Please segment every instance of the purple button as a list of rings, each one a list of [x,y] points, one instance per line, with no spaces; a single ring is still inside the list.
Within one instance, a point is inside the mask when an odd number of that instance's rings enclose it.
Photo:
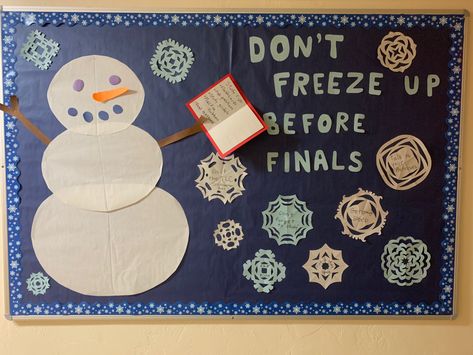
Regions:
[[[113,75],[109,77],[109,83],[113,85],[116,85],[120,83],[121,82],[121,78],[120,77],[116,75]]]
[[[78,92],[79,92],[83,89],[84,85],[84,81],[80,79],[78,79],[73,82],[73,89]]]

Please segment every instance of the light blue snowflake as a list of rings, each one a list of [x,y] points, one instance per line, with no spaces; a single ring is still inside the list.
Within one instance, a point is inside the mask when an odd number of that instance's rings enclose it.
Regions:
[[[276,261],[274,253],[270,250],[261,249],[255,254],[255,258],[246,261],[243,266],[243,276],[247,279],[253,281],[255,290],[259,292],[269,293],[274,287],[273,285],[277,282],[281,282],[285,277],[286,267],[281,263]]]
[[[277,199],[269,203],[268,208],[262,212],[263,216],[263,224],[262,228],[267,231],[270,238],[275,239],[278,245],[288,244],[297,245],[300,239],[306,238],[307,232],[313,229],[312,222],[312,216],[313,212],[308,209],[305,202],[299,200],[296,195],[285,196],[280,194]]]
[[[27,284],[27,290],[33,293],[33,295],[37,296],[38,295],[44,295],[49,288],[50,286],[49,282],[49,278],[42,273],[43,272],[39,272],[37,273],[31,273],[28,279],[26,280]]]
[[[151,69],[155,75],[164,79],[173,84],[180,82],[186,79],[189,70],[194,61],[194,57],[191,49],[171,39],[167,39],[158,43],[154,54],[150,61]]]
[[[34,30],[28,35],[27,40],[23,45],[20,51],[20,54],[26,61],[31,62],[38,68],[42,70],[47,70],[52,63],[52,58],[58,54],[59,50],[59,44],[53,40],[46,37],[45,34],[37,30]]]
[[[388,282],[402,286],[410,286],[423,280],[426,276],[427,272],[431,265],[430,262],[431,256],[428,251],[427,246],[423,241],[408,236],[399,238],[389,241],[385,246],[384,251],[381,257],[381,265],[384,275]]]

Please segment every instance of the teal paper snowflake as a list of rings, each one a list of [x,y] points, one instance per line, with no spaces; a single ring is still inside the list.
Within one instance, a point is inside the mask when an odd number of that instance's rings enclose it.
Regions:
[[[194,61],[194,57],[191,49],[171,39],[167,39],[158,43],[154,54],[150,61],[151,69],[156,76],[163,78],[173,84],[180,82],[186,79],[189,70]]]
[[[426,276],[427,272],[431,265],[430,262],[431,256],[425,243],[420,240],[408,236],[399,238],[389,241],[385,246],[384,251],[381,257],[381,265],[384,275],[388,282],[402,286],[410,286],[416,283],[420,283]]]
[[[285,277],[286,267],[281,263],[276,261],[274,253],[270,250],[261,249],[255,254],[255,258],[246,261],[243,266],[243,276],[247,279],[253,281],[255,290],[259,292],[269,293],[274,287],[273,285],[277,282],[281,282]]]
[[[288,244],[297,245],[299,241],[307,236],[307,232],[313,229],[312,222],[312,218],[313,212],[308,209],[305,202],[298,199],[296,195],[285,196],[279,195],[277,199],[269,203],[268,208],[262,212],[263,216],[263,224],[262,228],[267,231],[270,238],[275,239],[278,245]]]
[[[47,70],[52,63],[52,58],[58,54],[59,50],[59,44],[53,40],[46,37],[45,34],[37,30],[33,30],[35,31],[30,32],[27,38],[27,40],[23,45],[20,51],[20,54],[26,61],[31,62],[38,68],[42,70]]]
[[[49,278],[42,273],[43,272],[39,272],[37,273],[31,273],[28,279],[26,280],[27,284],[27,290],[33,293],[33,295],[44,295],[49,288],[50,286],[49,282]]]

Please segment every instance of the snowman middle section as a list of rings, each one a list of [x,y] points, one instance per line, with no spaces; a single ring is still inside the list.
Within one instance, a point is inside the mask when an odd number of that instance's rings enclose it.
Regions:
[[[162,168],[162,155],[157,141],[146,132],[135,126],[131,125],[125,129],[114,133],[101,135],[85,135],[66,130],[51,142],[43,155],[42,168],[44,179],[53,194],[41,204],[35,215],[32,228],[32,242],[37,258],[47,273],[63,286],[85,295],[104,296],[131,295],[146,291],[165,281],[179,266],[187,247],[189,230],[185,213],[177,200],[165,191],[156,187]]]

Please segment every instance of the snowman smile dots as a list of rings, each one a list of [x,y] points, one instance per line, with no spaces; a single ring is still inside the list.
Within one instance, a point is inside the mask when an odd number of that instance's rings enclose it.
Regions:
[[[183,257],[187,247],[189,230],[186,217],[179,202],[169,194],[155,186],[160,178],[163,163],[161,151],[157,141],[146,132],[132,124],[141,110],[144,100],[144,90],[140,81],[130,68],[117,60],[109,57],[92,55],[78,58],[64,65],[56,74],[50,84],[47,95],[50,108],[66,129],[48,144],[44,152],[41,166],[45,182],[53,194],[42,203],[35,214],[32,227],[32,242],[35,253],[44,270],[61,285],[82,294],[98,296],[131,295],[147,291],[163,282],[175,272]]]

